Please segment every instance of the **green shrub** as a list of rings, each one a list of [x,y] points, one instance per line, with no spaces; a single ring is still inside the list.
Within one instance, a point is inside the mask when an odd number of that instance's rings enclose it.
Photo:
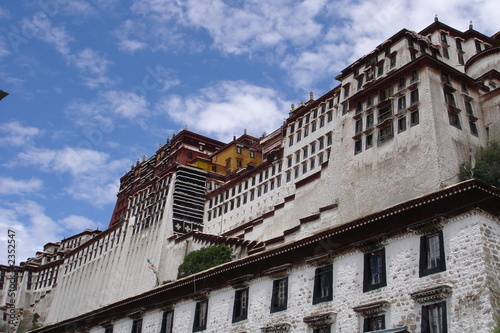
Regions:
[[[203,248],[199,250],[189,253],[184,259],[183,263],[179,266],[178,271],[178,278],[184,277],[207,269],[221,264],[227,262],[231,261],[233,257],[232,249],[222,244],[219,245]]]
[[[496,141],[491,141],[488,146],[484,148],[480,148],[475,157],[475,166],[472,170],[471,160],[463,164],[460,168],[459,177],[461,181],[473,178],[494,186],[496,187],[500,187],[500,142]]]

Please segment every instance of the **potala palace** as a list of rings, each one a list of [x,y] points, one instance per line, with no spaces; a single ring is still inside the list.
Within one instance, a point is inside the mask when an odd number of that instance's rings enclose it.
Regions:
[[[392,332],[434,333],[475,332],[492,333],[500,315],[500,189],[473,180],[459,182],[459,166],[492,140],[500,140],[500,33],[488,37],[472,28],[462,32],[436,20],[419,33],[403,29],[346,68],[336,78],[340,84],[323,95],[290,107],[288,118],[274,132],[258,138],[244,132],[227,144],[184,129],[165,141],[150,158],[144,156],[122,178],[108,229],[88,230],[63,240],[55,240],[18,267],[0,266],[0,328],[21,332],[38,327],[34,332],[147,333],[190,332],[309,332],[313,333]],[[234,260],[179,279],[177,269],[189,252],[221,243],[233,249]],[[15,300],[8,297],[8,277],[17,274]],[[9,324],[14,315],[16,324]]]

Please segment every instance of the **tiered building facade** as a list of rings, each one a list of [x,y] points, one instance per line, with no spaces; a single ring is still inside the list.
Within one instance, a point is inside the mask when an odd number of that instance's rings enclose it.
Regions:
[[[291,108],[289,116],[278,130],[259,139],[245,133],[228,144],[185,130],[172,137],[150,157],[136,163],[121,179],[117,201],[108,229],[101,231],[88,230],[60,242],[47,244],[40,254],[17,267],[0,266],[0,284],[15,272],[17,289],[14,301],[8,297],[8,287],[0,290],[4,324],[7,328],[12,314],[20,331],[43,324],[36,332],[247,332],[461,332],[472,329],[491,333],[500,313],[500,234],[498,189],[472,180],[458,183],[459,166],[492,140],[500,140],[500,34],[488,37],[472,29],[462,32],[437,21],[418,33],[403,29],[341,72],[337,78],[341,84],[323,95]],[[235,257],[233,261],[178,280],[176,270],[188,252],[219,243],[232,247]]]

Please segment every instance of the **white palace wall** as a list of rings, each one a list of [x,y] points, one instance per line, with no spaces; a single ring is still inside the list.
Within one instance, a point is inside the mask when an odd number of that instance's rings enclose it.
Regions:
[[[363,252],[358,249],[333,258],[333,301],[312,305],[312,295],[316,265],[306,263],[292,268],[288,273],[288,305],[286,310],[270,313],[271,295],[273,280],[279,276],[263,276],[249,281],[249,306],[248,319],[232,324],[232,317],[235,289],[228,287],[211,291],[208,297],[208,322],[206,332],[261,332],[261,328],[279,323],[290,324],[289,332],[313,332],[304,321],[304,317],[333,312],[334,323],[331,330],[335,332],[354,332],[362,330],[364,316],[352,310],[357,306],[387,301],[389,306],[384,310],[386,328],[406,327],[412,332],[420,332],[422,304],[412,298],[410,294],[433,287],[446,285],[451,287],[451,293],[445,299],[447,306],[448,332],[491,332],[494,320],[494,301],[491,291],[498,292],[498,287],[485,280],[486,271],[493,269],[491,273],[500,276],[498,261],[493,267],[484,260],[486,255],[498,249],[499,241],[492,239],[500,234],[499,219],[479,210],[474,210],[443,222],[443,232],[446,260],[446,271],[419,278],[419,259],[420,233],[410,233],[389,239],[384,242],[386,253],[387,286],[363,293]],[[196,300],[184,300],[174,304],[174,331],[187,332],[192,331]],[[161,312],[154,310],[143,315],[143,333],[157,333],[161,324]],[[130,332],[133,319],[122,319],[115,323],[114,332]],[[93,327],[90,333],[104,333],[104,328]],[[491,241],[485,243],[485,236]]]

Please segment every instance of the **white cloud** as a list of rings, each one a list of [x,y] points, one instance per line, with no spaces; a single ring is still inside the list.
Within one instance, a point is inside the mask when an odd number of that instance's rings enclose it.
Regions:
[[[0,195],[16,195],[27,194],[40,191],[44,185],[40,179],[32,178],[28,180],[18,180],[8,177],[0,177]]]
[[[68,65],[74,66],[80,73],[84,85],[90,88],[107,87],[118,81],[107,76],[107,71],[111,62],[98,52],[90,48],[86,48],[77,52],[72,52],[69,45],[74,39],[67,33],[65,27],[57,27],[53,25],[50,17],[45,12],[38,12],[31,19],[25,18],[22,21],[22,26],[23,36],[28,39],[35,38],[44,42],[52,46],[67,61]],[[84,2],[77,2],[60,9],[66,12],[78,11],[78,9],[91,8],[89,4]],[[0,45],[0,53],[1,51],[1,43]]]
[[[106,59],[98,52],[89,48],[84,49],[68,57],[68,61],[79,70],[84,80],[86,86],[93,88],[97,88],[101,86],[108,86],[114,83],[115,81],[106,75],[108,67],[112,62]]]
[[[145,49],[147,47],[147,43],[138,40],[130,39],[124,39],[120,41],[119,42],[119,48],[124,51],[131,53],[133,53],[139,50]]]
[[[12,230],[15,234],[14,238],[16,243],[16,265],[25,260],[29,257],[33,257],[37,251],[42,251],[44,245],[50,242],[56,242],[62,239],[65,235],[70,234],[70,235],[81,232],[86,228],[96,229],[101,224],[81,216],[71,215],[63,218],[59,220],[55,220],[45,213],[45,208],[37,202],[29,200],[24,200],[16,203],[6,202],[0,203],[0,244],[7,244],[8,230]],[[0,251],[0,263],[7,264],[7,251]]]
[[[33,144],[33,139],[42,134],[41,130],[35,127],[24,126],[17,121],[13,121],[8,123],[0,124],[0,136],[0,146],[29,146]]]
[[[114,123],[118,120],[134,121],[134,124],[138,124],[144,127],[144,120],[152,115],[148,107],[148,103],[144,95],[139,93],[143,88],[139,86],[138,93],[131,91],[122,91],[112,90],[99,93],[96,99],[92,101],[77,100],[71,101],[65,111],[68,116],[75,121],[77,125],[84,127],[84,131],[90,130],[98,125],[110,128],[110,131],[114,127]]]
[[[9,51],[6,43],[3,38],[4,37],[0,37],[0,57],[6,56],[6,55],[10,54],[10,51]]]
[[[64,28],[60,27],[53,27],[49,17],[45,13],[41,12],[36,14],[30,19],[23,19],[22,23],[22,27],[25,37],[34,37],[47,43],[53,46],[61,55],[66,56],[70,54],[69,42],[72,41],[72,37],[68,34]]]
[[[320,35],[322,27],[315,19],[325,4],[326,0],[313,0],[297,1],[291,0],[269,1],[256,0],[244,2],[242,6],[235,5],[221,0],[203,1],[192,0],[187,2],[187,15],[192,25],[205,28],[214,41],[214,46],[226,53],[242,54],[266,51],[284,43],[304,46],[309,45]]]
[[[119,186],[119,178],[123,172],[132,162],[128,160],[111,160],[109,155],[105,153],[89,149],[65,147],[61,149],[46,149],[32,148],[18,154],[16,159],[7,166],[32,166],[40,168],[41,171],[54,174],[62,182],[66,182],[65,177],[69,177],[67,182],[69,185],[65,187],[64,191],[76,200],[83,200],[96,207],[101,207],[106,204],[113,204],[116,200],[116,196]]]
[[[286,115],[284,110],[288,110],[290,104],[280,99],[277,92],[272,89],[257,86],[241,81],[227,81],[216,83],[189,96],[183,97],[175,95],[166,97],[156,108],[166,113],[176,122],[182,126],[187,125],[189,129],[214,137],[220,140],[227,141],[234,135],[240,136],[246,128],[249,134],[259,137],[264,130],[269,133],[279,127]]]

